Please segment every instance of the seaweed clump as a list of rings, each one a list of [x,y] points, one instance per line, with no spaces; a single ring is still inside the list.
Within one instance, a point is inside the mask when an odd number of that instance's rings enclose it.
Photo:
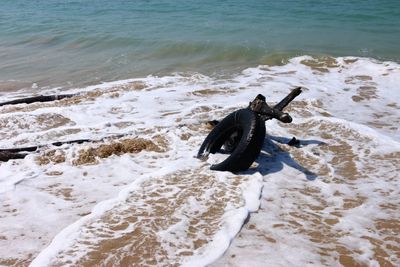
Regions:
[[[161,142],[161,146],[160,146],[149,140],[141,138],[135,138],[131,139],[127,139],[115,142],[111,142],[110,144],[103,144],[97,147],[93,147],[85,149],[80,150],[78,153],[78,158],[72,162],[75,165],[94,164],[98,163],[97,158],[107,158],[113,155],[121,155],[127,153],[138,153],[143,150],[150,151],[161,152],[165,151],[164,143]]]
[[[44,153],[44,154],[39,156],[35,158],[36,163],[40,165],[45,165],[51,163],[56,163],[54,164],[62,163],[66,161],[65,153],[59,150],[51,150]]]

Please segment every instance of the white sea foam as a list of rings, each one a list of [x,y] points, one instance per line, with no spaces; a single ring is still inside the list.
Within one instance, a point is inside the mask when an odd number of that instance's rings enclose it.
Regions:
[[[97,146],[89,143],[65,145],[59,148],[42,148],[39,154],[44,155],[54,149],[64,152],[65,162],[37,165],[35,153],[23,159],[0,164],[0,262],[32,262],[31,266],[76,265],[93,261],[96,254],[103,263],[121,263],[127,259],[142,265],[167,265],[204,266],[213,262],[217,266],[261,266],[304,266],[337,265],[347,260],[373,265],[385,260],[393,265],[400,262],[395,256],[376,256],[390,253],[390,246],[396,246],[396,239],[389,238],[391,229],[384,221],[398,220],[399,204],[396,198],[400,192],[398,180],[399,169],[396,165],[396,153],[400,153],[400,90],[400,66],[392,62],[381,62],[365,58],[338,58],[331,62],[305,56],[292,59],[285,66],[262,66],[245,70],[239,75],[230,79],[216,79],[197,74],[133,79],[74,89],[63,93],[79,93],[84,98],[80,101],[61,105],[43,104],[19,105],[17,109],[0,107],[1,147],[25,146],[85,138],[96,139],[121,134],[155,140],[162,136],[169,147],[161,152],[145,151],[100,159],[95,165],[74,165],[80,150]],[[244,107],[260,92],[272,103],[277,102],[296,86],[305,87],[304,91],[288,109],[295,120],[292,125],[283,125],[274,121],[267,121],[268,138],[254,168],[239,175],[209,171],[210,164],[219,161],[223,155],[211,155],[207,162],[195,159],[196,152],[208,132],[204,125],[207,120],[220,119],[233,110]],[[302,140],[302,147],[298,149],[284,145],[293,134]],[[141,247],[152,251],[150,256],[133,245],[141,239],[146,241]],[[318,234],[332,243],[318,242]],[[9,94],[0,101],[13,99],[16,95]],[[250,213],[250,221],[240,230]],[[377,243],[384,252],[377,253]],[[132,253],[142,259],[129,258]],[[90,91],[99,93],[86,96]],[[54,89],[42,93],[55,93]]]

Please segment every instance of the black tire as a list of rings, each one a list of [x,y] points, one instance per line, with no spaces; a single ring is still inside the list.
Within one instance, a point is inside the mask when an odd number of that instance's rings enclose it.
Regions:
[[[206,156],[210,153],[214,154],[219,151],[226,141],[236,132],[240,138],[229,157],[222,162],[211,166],[210,170],[229,171],[234,172],[247,170],[259,155],[265,136],[265,122],[254,112],[248,109],[240,109],[230,114],[219,123],[216,126],[209,134],[204,141],[199,150],[197,157],[202,158]]]
[[[237,131],[233,133],[228,138],[224,143],[222,148],[225,152],[229,153],[233,152],[235,148],[236,148],[239,143],[242,136],[242,132],[238,131]]]

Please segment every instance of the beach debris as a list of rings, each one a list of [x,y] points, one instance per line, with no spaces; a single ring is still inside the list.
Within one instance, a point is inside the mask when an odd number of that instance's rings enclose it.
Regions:
[[[125,139],[111,142],[80,150],[78,153],[78,158],[72,162],[75,165],[92,164],[97,163],[97,158],[106,158],[115,155],[121,155],[127,153],[140,153],[142,150],[160,152],[165,152],[168,147],[168,142],[164,137],[157,135],[150,140],[138,137]],[[108,137],[97,140],[82,139],[62,142],[56,142],[46,145],[28,147],[7,149],[0,149],[0,162],[5,162],[14,159],[24,159],[28,154],[27,152],[37,152],[41,148],[52,146],[61,146],[65,144],[80,144],[89,142],[94,143],[104,142],[106,140],[124,137],[125,135],[118,135],[116,136]],[[40,165],[45,165],[51,163],[62,163],[66,161],[66,154],[61,150],[51,149],[53,150],[46,150],[40,155],[35,158],[36,163]]]
[[[296,137],[293,137],[287,144],[290,146],[299,147],[300,145],[300,140],[296,139]]]
[[[39,150],[41,148],[52,146],[61,146],[65,144],[80,144],[88,142],[100,142],[106,139],[111,138],[120,138],[125,136],[127,135],[122,134],[120,135],[115,135],[110,137],[106,137],[99,140],[83,139],[74,140],[58,142],[54,142],[49,144],[35,146],[16,148],[0,149],[0,162],[5,162],[12,159],[20,159],[24,158],[29,154],[27,153],[20,153],[23,152],[35,152]]]
[[[162,142],[157,144],[153,141],[142,138],[132,138],[119,141],[115,141],[108,144],[103,144],[99,146],[80,150],[78,153],[79,154],[77,159],[73,161],[74,166],[75,165],[94,164],[98,162],[97,158],[107,158],[113,155],[120,155],[128,153],[138,153],[142,151],[142,150],[160,152],[162,152],[166,149],[163,146]]]
[[[15,159],[21,159],[26,157],[27,155],[27,153],[11,152],[4,151],[0,151],[0,162],[7,162],[8,160]]]
[[[76,94],[62,94],[60,95],[48,95],[46,96],[42,95],[31,97],[24,98],[18,99],[13,100],[1,103],[0,102],[0,106],[10,105],[23,104],[29,104],[37,102],[47,102],[59,100],[66,98],[70,98],[76,96]]]
[[[206,159],[210,153],[214,154],[222,148],[225,153],[231,153],[228,157],[220,163],[211,165],[210,169],[212,170],[236,172],[240,171],[244,171],[248,169],[256,159],[260,153],[266,135],[265,126],[265,121],[272,119],[276,119],[284,123],[292,123],[292,118],[289,114],[281,111],[302,92],[301,87],[297,87],[290,92],[287,96],[274,106],[270,107],[266,102],[266,97],[259,93],[254,100],[250,102],[247,108],[237,110],[231,113],[219,122],[217,121],[209,121],[208,124],[214,127],[203,142],[197,154],[197,158],[202,159]],[[296,143],[296,139],[292,142]]]
[[[62,163],[66,161],[65,153],[62,151],[53,149],[49,151],[46,151],[41,155],[35,158],[36,163],[39,165],[45,165],[51,163],[56,163],[54,164],[61,163]]]

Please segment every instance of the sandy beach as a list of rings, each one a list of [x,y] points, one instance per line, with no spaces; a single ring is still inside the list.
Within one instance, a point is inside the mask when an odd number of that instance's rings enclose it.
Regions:
[[[232,79],[217,79],[198,74],[133,79],[67,90],[79,96],[52,102],[0,107],[2,148],[18,147],[85,138],[102,141],[42,148],[24,159],[2,162],[0,166],[0,265],[9,266],[306,266],[396,266],[400,265],[399,231],[399,166],[400,150],[399,135],[400,105],[398,92],[391,91],[400,83],[400,66],[393,62],[382,62],[365,58],[315,58],[304,56],[291,59],[287,65],[251,67]],[[236,174],[208,170],[211,163],[220,161],[225,155],[217,154],[204,161],[195,158],[199,146],[210,130],[207,121],[222,118],[234,110],[245,107],[258,93],[266,94],[268,103],[276,103],[296,86],[302,86],[304,92],[286,109],[293,117],[292,125],[271,121],[266,122],[267,134],[260,156],[248,171]],[[3,95],[0,100],[5,101],[32,94],[28,92]],[[300,140],[300,147],[291,147],[286,144],[294,136]]]

